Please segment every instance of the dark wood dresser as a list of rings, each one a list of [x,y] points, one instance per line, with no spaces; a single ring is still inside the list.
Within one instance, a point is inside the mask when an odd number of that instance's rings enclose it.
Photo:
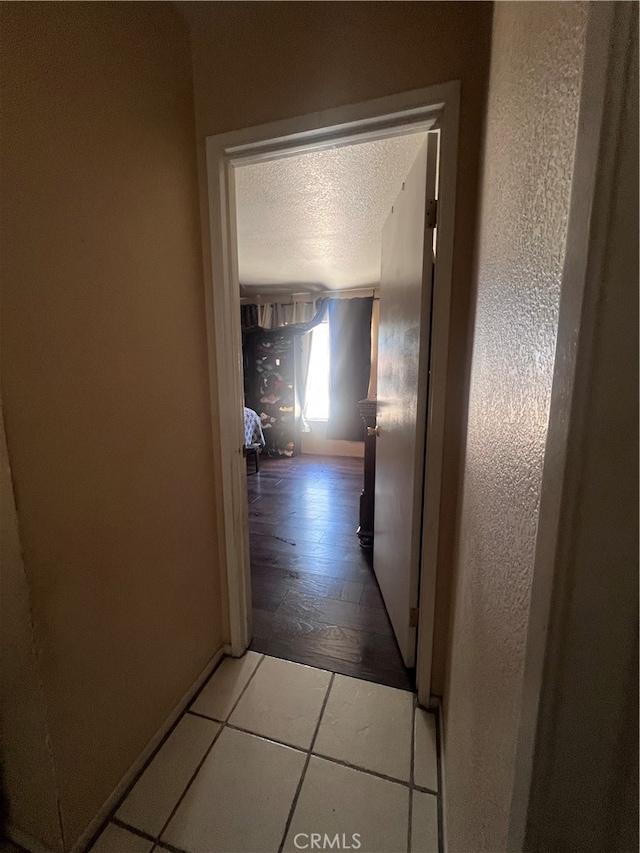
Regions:
[[[375,482],[376,438],[375,433],[369,431],[375,430],[376,422],[377,401],[368,399],[358,402],[358,409],[364,422],[364,484],[360,499],[358,537],[363,548],[372,548],[374,539]]]

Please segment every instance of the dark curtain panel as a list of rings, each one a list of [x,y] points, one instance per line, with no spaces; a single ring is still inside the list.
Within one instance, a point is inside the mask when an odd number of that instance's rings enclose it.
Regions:
[[[328,439],[364,440],[364,423],[357,409],[357,403],[367,397],[371,367],[371,322],[373,297],[346,299],[331,299],[329,304],[330,348],[330,373],[329,382],[330,412],[326,434]]]
[[[241,304],[241,326],[242,330],[254,328],[258,326],[258,306],[254,304]]]

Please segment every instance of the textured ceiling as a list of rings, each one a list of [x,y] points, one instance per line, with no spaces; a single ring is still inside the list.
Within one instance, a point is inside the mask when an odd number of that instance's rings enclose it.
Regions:
[[[381,230],[395,198],[424,138],[423,132],[341,147],[236,168],[236,197],[238,225],[239,279],[243,288],[302,290],[312,288],[345,289],[376,284],[379,280]]]

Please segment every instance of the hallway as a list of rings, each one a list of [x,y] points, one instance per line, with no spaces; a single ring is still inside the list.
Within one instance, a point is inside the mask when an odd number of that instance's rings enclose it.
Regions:
[[[272,853],[310,849],[359,849],[366,853],[439,853],[439,775],[435,715],[416,707],[413,694],[250,652],[240,659],[224,659],[133,786],[91,849],[93,853],[159,853],[160,849],[191,853],[227,853],[253,851]]]
[[[372,553],[360,547],[357,535],[359,498],[363,483],[363,460],[351,457],[328,457],[302,455],[291,458],[261,458],[259,473],[247,476],[248,489],[253,607],[253,635],[252,650],[335,672],[409,690],[413,689],[413,675],[404,667],[371,565]],[[253,471],[252,460],[248,470]]]

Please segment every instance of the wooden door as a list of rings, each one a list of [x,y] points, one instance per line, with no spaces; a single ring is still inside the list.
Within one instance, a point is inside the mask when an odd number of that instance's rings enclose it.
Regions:
[[[408,668],[415,666],[426,428],[433,270],[433,201],[436,197],[437,133],[429,133],[400,190],[383,230],[381,264],[375,503],[374,568],[405,664]]]

